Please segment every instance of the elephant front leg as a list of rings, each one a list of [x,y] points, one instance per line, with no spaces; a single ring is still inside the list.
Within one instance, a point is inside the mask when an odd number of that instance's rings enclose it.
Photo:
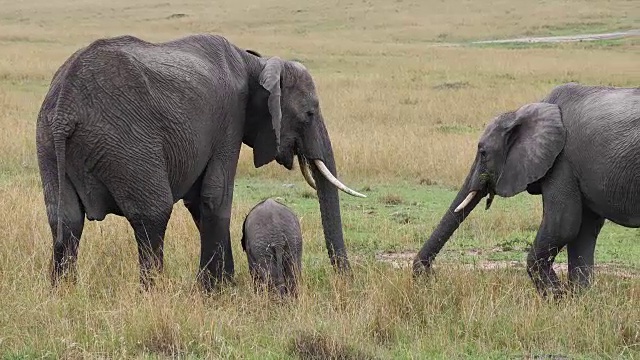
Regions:
[[[202,286],[205,291],[210,291],[218,284],[224,282],[233,282],[234,268],[229,228],[230,224],[230,217],[223,214],[219,214],[211,204],[215,201],[211,199],[203,199],[203,210],[201,216],[201,250],[199,280]]]
[[[550,294],[556,296],[561,296],[563,292],[560,281],[553,267],[553,263],[557,254],[561,251],[564,246],[560,241],[553,241],[545,240],[544,235],[540,236],[540,231],[527,257],[527,271],[539,294],[545,297]]]
[[[233,164],[213,164],[208,169],[202,187],[200,199],[199,226],[201,245],[200,269],[198,279],[204,291],[211,291],[220,283],[228,282],[233,283],[234,269],[229,227],[233,194],[233,184],[237,159]]]
[[[557,164],[555,168],[542,185],[543,211],[543,218],[535,240],[527,258],[527,270],[530,277],[540,294],[544,296],[551,294],[555,296],[562,296],[564,292],[557,275],[552,266],[556,256],[563,248],[573,241],[578,235],[582,221],[582,207],[581,196],[578,185],[573,176],[571,168],[566,163],[562,162]]]

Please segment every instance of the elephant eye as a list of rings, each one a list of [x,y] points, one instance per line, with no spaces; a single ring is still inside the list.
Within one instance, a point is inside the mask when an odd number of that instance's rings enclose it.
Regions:
[[[308,119],[309,120],[313,119],[314,115],[315,115],[313,111],[308,111],[307,110],[306,115]]]

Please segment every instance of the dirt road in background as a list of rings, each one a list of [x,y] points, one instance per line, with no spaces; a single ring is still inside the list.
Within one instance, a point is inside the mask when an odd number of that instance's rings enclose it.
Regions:
[[[620,32],[616,32],[596,34],[571,35],[561,36],[539,37],[528,37],[509,39],[493,40],[475,41],[470,43],[475,44],[483,44],[506,43],[548,43],[571,42],[607,40],[629,37],[640,36],[640,29],[631,30]]]

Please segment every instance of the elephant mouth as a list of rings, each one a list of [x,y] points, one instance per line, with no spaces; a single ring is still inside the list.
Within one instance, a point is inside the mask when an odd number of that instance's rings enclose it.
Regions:
[[[488,173],[484,176],[484,182],[483,180],[484,188],[484,193],[483,197],[487,195],[488,195],[486,202],[485,209],[486,210],[488,210],[491,206],[493,202],[496,191],[495,192],[496,182],[494,181],[495,177],[492,174]]]
[[[495,194],[495,186],[491,176],[486,173],[480,174],[479,185],[480,186],[472,187],[465,199],[455,208],[454,212],[457,213],[461,211],[467,207],[473,200],[479,197],[480,199],[488,196],[486,201],[485,210],[488,210],[491,206],[493,202]]]
[[[293,170],[293,157],[297,151],[297,147],[294,143],[294,145],[281,147],[278,151],[275,158],[276,162],[284,167],[289,170]]]
[[[491,206],[496,192],[489,190],[473,190],[468,193],[466,198],[455,208],[454,212],[457,213],[461,211],[467,207],[472,201],[478,197],[483,198],[488,195],[485,206],[485,210],[488,210]]]

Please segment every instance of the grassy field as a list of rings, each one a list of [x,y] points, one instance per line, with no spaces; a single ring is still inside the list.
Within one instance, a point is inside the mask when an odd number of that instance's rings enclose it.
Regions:
[[[522,264],[541,218],[541,198],[522,194],[510,199],[497,198],[490,211],[478,210],[465,222],[437,260],[435,279],[414,282],[406,266],[447,208],[472,161],[479,133],[495,114],[538,99],[556,85],[568,81],[625,86],[639,86],[640,40],[635,38],[584,43],[466,46],[469,41],[525,36],[564,35],[640,28],[640,10],[634,1],[425,1],[406,0],[322,1],[175,1],[171,2],[68,0],[17,2],[0,0],[0,209],[0,356],[6,358],[315,358],[367,359],[372,358],[530,358],[547,355],[575,358],[640,358],[640,231],[606,223],[596,248],[597,276],[594,286],[582,296],[553,305],[538,298]],[[176,204],[165,242],[166,273],[156,290],[139,293],[137,256],[132,232],[124,219],[111,216],[101,223],[87,223],[80,249],[78,285],[51,293],[46,272],[52,249],[35,157],[35,118],[53,73],[72,52],[99,37],[132,34],[155,42],[199,32],[223,34],[240,46],[303,62],[314,76],[335,152],[341,180],[370,196],[366,199],[342,197],[344,232],[355,275],[350,283],[335,277],[326,255],[317,202],[297,171],[289,172],[275,164],[254,170],[249,149],[242,149],[233,209],[232,233],[238,285],[206,299],[193,289],[200,248],[196,229],[182,203]],[[277,304],[251,290],[246,260],[239,243],[240,226],[247,211],[264,197],[279,197],[299,214],[304,232],[303,287],[299,300]]]

